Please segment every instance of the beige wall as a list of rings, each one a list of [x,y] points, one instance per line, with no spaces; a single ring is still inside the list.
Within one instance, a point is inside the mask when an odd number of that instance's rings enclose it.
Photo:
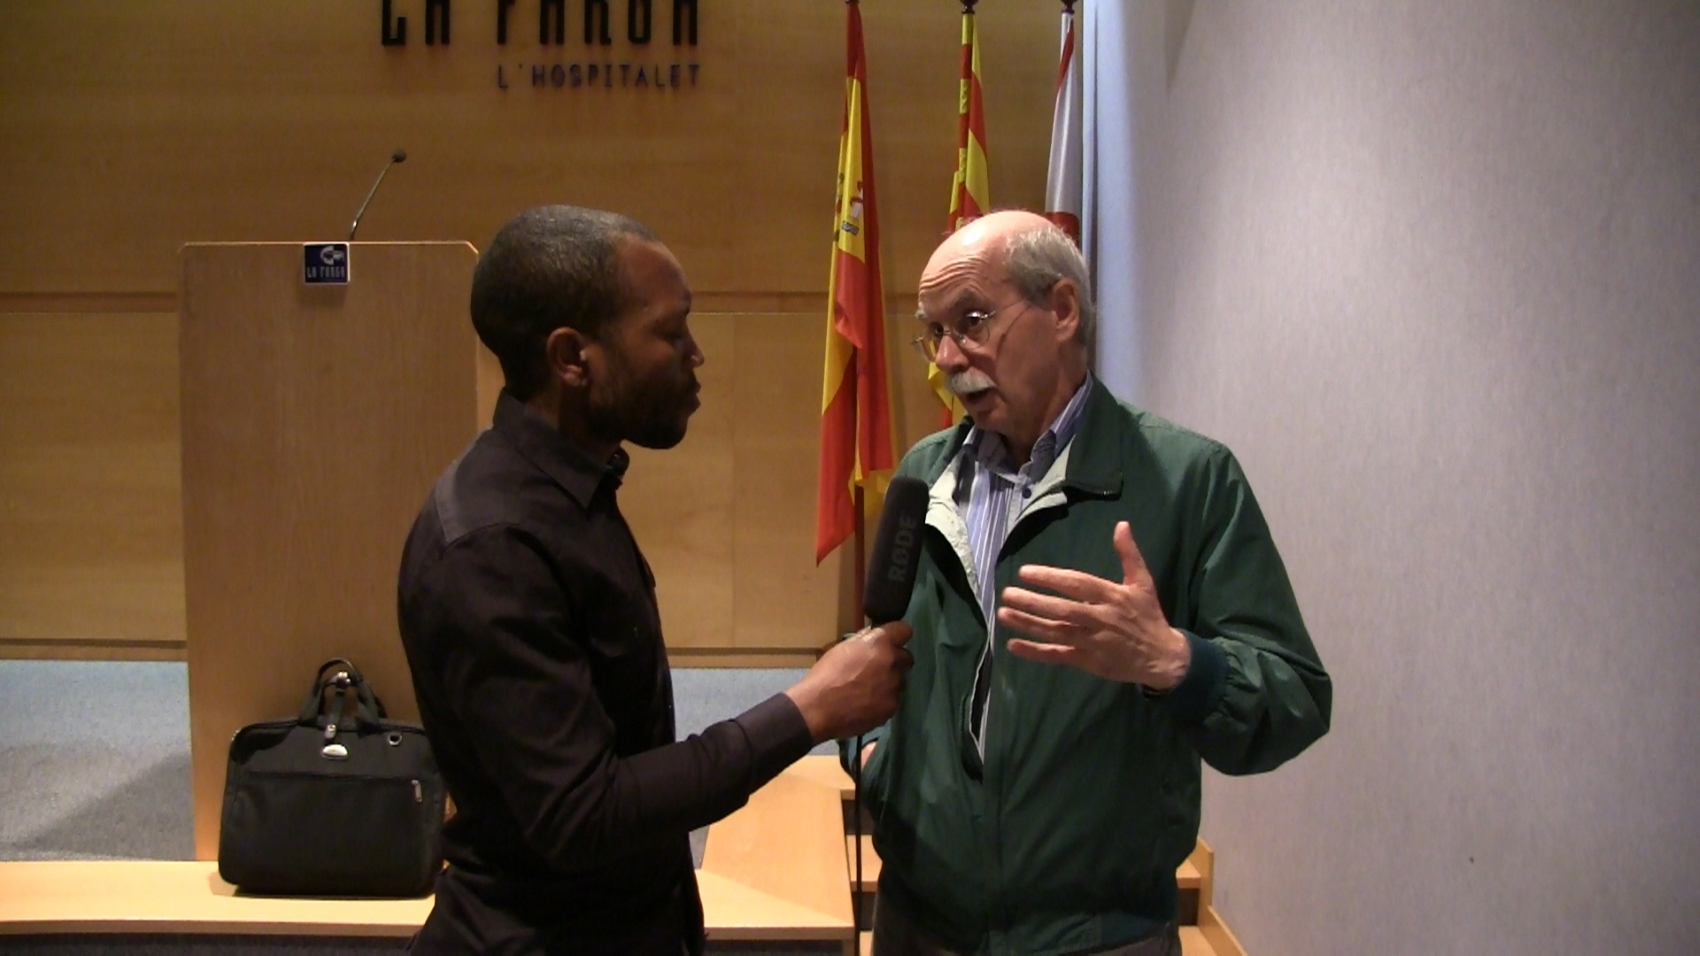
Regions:
[[[711,392],[690,444],[673,455],[640,456],[626,505],[661,576],[670,640],[683,648],[756,650],[822,642],[840,622],[846,576],[834,561],[818,571],[812,561],[814,442],[831,198],[842,103],[844,5],[776,0],[700,0],[699,46],[677,49],[670,43],[671,3],[656,1],[655,43],[636,49],[624,40],[625,2],[612,0],[614,45],[604,55],[579,43],[583,3],[568,2],[568,43],[555,54],[536,46],[536,2],[514,5],[507,48],[494,45],[494,0],[454,2],[452,45],[424,45],[424,2],[396,1],[409,20],[408,47],[381,47],[379,4],[321,0],[262,5],[183,0],[113,3],[40,1],[0,5],[0,396],[0,656],[181,656],[184,632],[177,348],[177,250],[184,241],[339,239],[383,159],[397,146],[408,149],[361,225],[361,240],[452,239],[482,244],[510,214],[537,202],[562,201],[620,209],[648,222],[679,254],[697,291]],[[955,5],[869,0],[864,6],[894,365],[900,372],[903,439],[919,437],[933,422],[902,322],[921,263],[941,232],[954,153],[958,20]],[[1052,4],[1012,4],[980,14],[994,202],[1035,206],[1042,196],[1057,15]],[[697,62],[696,88],[532,88],[529,64]],[[728,470],[744,454],[761,467]]]
[[[1264,777],[1205,777],[1202,830],[1217,852],[1215,901],[1251,954],[1670,954],[1699,952],[1696,727],[1700,725],[1700,374],[1700,6],[1686,0],[1299,0],[1275,5],[1203,0],[1137,5],[1125,39],[1135,82],[1138,212],[1098,268],[1138,269],[1140,329],[1143,403],[1225,442],[1239,455],[1262,503],[1335,690],[1332,732],[1292,764]]]

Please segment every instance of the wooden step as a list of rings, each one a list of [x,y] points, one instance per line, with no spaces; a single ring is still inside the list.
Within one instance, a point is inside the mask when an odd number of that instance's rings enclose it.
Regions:
[[[409,937],[420,927],[432,907],[432,898],[393,900],[285,898],[241,896],[219,877],[214,861],[46,861],[0,863],[0,941],[10,934],[73,934],[142,933]]]
[[[816,776],[792,767],[754,793],[744,807],[709,828],[702,864],[697,873],[706,916],[713,915],[709,928],[709,940],[837,940],[849,945],[855,925],[842,848],[842,799],[837,787],[821,784]],[[770,900],[783,905],[783,911],[765,905]]]
[[[1216,956],[1248,956],[1235,936],[1222,920],[1213,905],[1206,905],[1201,908],[1197,930],[1211,948],[1209,952]]]
[[[1180,928],[1182,956],[1228,956],[1214,948],[1203,932],[1198,927],[1186,926]],[[872,956],[872,934],[864,931],[860,938],[859,951],[862,956]]]
[[[1195,926],[1181,926],[1180,931],[1183,956],[1220,956],[1199,928]]]
[[[0,951],[8,936],[79,936],[171,934],[200,936],[383,937],[403,940],[416,930],[432,906],[430,897],[412,900],[289,899],[241,896],[219,878],[213,861],[0,862]],[[711,947],[789,941],[808,946],[828,945],[850,951],[855,922],[849,869],[853,845],[843,831],[843,805],[849,782],[832,758],[807,758],[758,791],[742,809],[710,828],[703,867],[697,872]],[[1246,956],[1211,904],[1210,887],[1214,856],[1202,841],[1178,874],[1184,894],[1195,889],[1197,925],[1182,927],[1184,956]],[[869,837],[865,840],[863,901],[870,900],[880,867]],[[863,932],[860,942],[866,954],[870,938]]]
[[[872,835],[864,833],[861,837],[863,850],[862,863],[862,883],[855,888],[863,892],[872,892],[876,890],[881,867],[879,858],[874,848]],[[1177,868],[1177,884],[1182,893],[1200,890],[1204,878],[1195,857],[1190,857]],[[855,873],[855,835],[846,833],[845,840],[847,862],[851,873]]]
[[[403,940],[415,933],[432,908],[432,898],[389,900],[254,897],[240,895],[218,876],[216,861],[72,861],[0,863],[0,951],[8,951],[7,937],[166,934],[206,937],[384,937]],[[697,874],[711,944],[783,941],[848,947],[855,929],[841,841],[842,799],[837,786],[822,786],[808,774],[793,776],[787,771],[751,796],[745,807],[710,828],[703,866]]]
[[[845,839],[847,861],[852,877],[853,889],[862,892],[872,892],[876,891],[881,868],[880,860],[874,849],[872,835],[862,834],[861,841],[863,850],[862,863],[862,881],[859,885],[854,883],[856,837],[852,834],[846,834]]]
[[[1181,931],[1183,956],[1246,956],[1245,952],[1223,922],[1213,905],[1213,886],[1214,853],[1201,838],[1189,856],[1177,869],[1176,877],[1181,896]],[[834,756],[809,756],[787,772],[840,793],[846,806],[844,819],[849,822],[854,811],[849,806],[854,798],[854,787]],[[863,832],[862,883],[851,886],[858,898],[858,913],[871,913],[871,897],[877,889],[880,863],[870,835]],[[846,867],[854,884],[856,838],[846,821],[845,843]],[[862,954],[870,953],[871,936],[863,931],[859,941]]]

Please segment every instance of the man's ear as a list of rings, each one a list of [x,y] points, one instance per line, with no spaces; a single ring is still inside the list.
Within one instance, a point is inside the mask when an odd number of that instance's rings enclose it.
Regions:
[[[587,353],[593,345],[593,341],[576,329],[563,326],[550,333],[545,342],[545,361],[551,378],[570,388],[585,388],[589,386],[591,377]]]
[[[1081,319],[1079,290],[1072,280],[1064,278],[1059,280],[1052,288],[1050,295],[1050,306],[1057,319],[1059,340],[1070,341],[1077,337]]]

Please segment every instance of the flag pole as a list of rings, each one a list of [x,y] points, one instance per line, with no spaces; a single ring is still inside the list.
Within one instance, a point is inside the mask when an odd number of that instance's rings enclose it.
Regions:
[[[854,522],[853,542],[854,568],[854,600],[855,618],[858,628],[865,618],[864,611],[866,563],[864,493],[862,484],[858,482],[855,486],[853,494]]]
[[[865,738],[859,734],[854,739],[851,761],[853,796],[851,837],[854,845],[854,865],[851,895],[852,902],[853,942],[857,952],[861,953],[861,896],[863,879],[861,757]],[[854,525],[854,591],[855,625],[858,630],[866,620],[864,611],[865,567],[864,532],[865,528],[863,484],[857,481],[853,491]]]

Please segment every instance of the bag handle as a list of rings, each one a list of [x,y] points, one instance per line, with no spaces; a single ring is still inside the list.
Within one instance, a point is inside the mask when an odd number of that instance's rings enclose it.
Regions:
[[[348,660],[341,658],[333,658],[321,664],[310,686],[299,713],[299,722],[303,724],[316,724],[324,708],[323,695],[327,685],[327,679],[334,682],[336,678],[332,671],[340,671],[347,674],[349,679],[358,683],[364,682],[357,668]]]
[[[356,730],[362,721],[376,729],[381,718],[387,717],[386,709],[358,669],[348,659],[334,658],[321,665],[299,713],[298,722],[303,725],[325,727],[328,737],[333,737],[347,711],[348,697],[354,697],[355,708],[351,723]],[[325,707],[326,690],[333,690],[330,708]]]

